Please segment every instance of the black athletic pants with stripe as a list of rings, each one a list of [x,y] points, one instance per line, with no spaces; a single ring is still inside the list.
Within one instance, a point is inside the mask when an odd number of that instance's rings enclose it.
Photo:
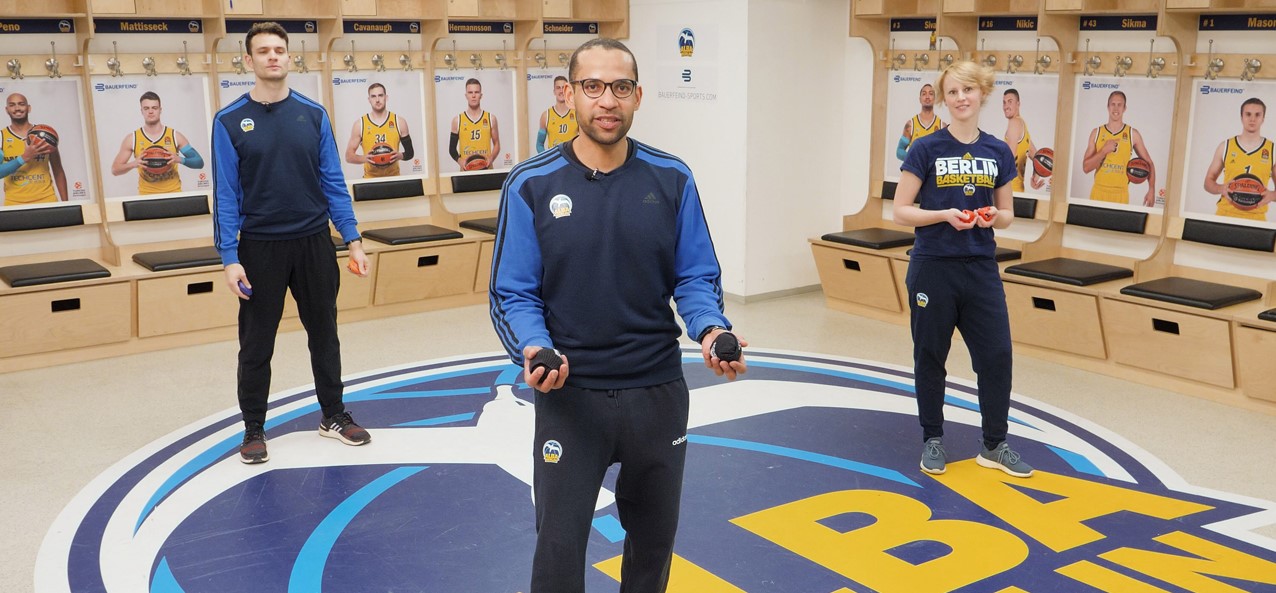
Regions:
[[[625,533],[620,593],[663,593],[667,586],[678,518],[686,449],[689,395],[684,379],[660,385],[635,389],[593,390],[568,387],[535,396],[534,488],[537,536],[530,592],[535,593],[585,593],[586,550],[599,489],[610,464],[621,463],[616,486],[616,510]],[[545,453],[559,452],[557,461]]]
[[[271,378],[271,364],[279,322],[282,316],[287,290],[291,291],[307,334],[313,375],[323,416],[327,417],[343,411],[340,348],[338,337],[336,300],[340,284],[339,270],[329,232],[325,231],[297,239],[269,241],[241,239],[238,254],[252,288],[249,300],[240,300],[239,317],[238,396],[244,422],[265,422]]]
[[[970,353],[973,369],[977,376],[978,398],[982,419],[982,437],[985,448],[991,449],[1006,439],[1012,377],[1012,347],[1005,293],[996,262],[991,258],[925,260],[911,262],[905,280],[910,298],[912,336],[914,341],[915,387],[923,440],[943,436],[943,412],[947,362],[954,329],[960,331]]]

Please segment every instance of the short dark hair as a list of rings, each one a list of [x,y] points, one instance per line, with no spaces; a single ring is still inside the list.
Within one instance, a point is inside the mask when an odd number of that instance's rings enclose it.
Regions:
[[[285,29],[277,22],[269,21],[265,22],[254,23],[247,32],[245,39],[245,47],[250,55],[252,52],[252,39],[259,34],[272,34],[277,36],[284,40],[286,47],[288,42],[288,35]]]
[[[141,95],[139,101],[139,105],[142,101],[149,100],[153,100],[162,104],[162,102],[158,94],[153,91],[147,91]]]
[[[1123,91],[1118,90],[1111,92],[1107,100],[1109,103],[1114,96],[1120,95],[1123,101],[1128,105],[1128,99],[1126,95]]]
[[[1264,116],[1266,111],[1266,106],[1264,102],[1260,99],[1256,97],[1252,97],[1243,102],[1240,109],[1243,116],[1245,107],[1252,104],[1260,106],[1262,108]]]
[[[633,63],[634,75],[634,79],[638,81],[638,69],[636,59],[631,51],[622,43],[615,39],[600,37],[587,41],[577,48],[571,55],[568,66],[568,75],[571,80],[576,80],[576,72],[578,65],[578,58],[579,54],[590,49],[599,48],[620,51],[628,55]]]
[[[1006,95],[1014,95],[1017,99],[1021,99],[1020,93],[1016,89],[1012,88],[1008,88],[1003,92],[1003,96]]]
[[[566,83],[570,81],[565,76],[559,75],[553,79],[554,84],[561,80],[562,81]]]
[[[478,79],[474,78],[470,78],[466,80],[465,85],[467,87],[471,85],[477,85],[482,87],[482,83]]]
[[[385,86],[381,83],[378,82],[370,84],[368,88],[368,92],[370,93],[376,88],[380,87],[384,91],[386,91]]]

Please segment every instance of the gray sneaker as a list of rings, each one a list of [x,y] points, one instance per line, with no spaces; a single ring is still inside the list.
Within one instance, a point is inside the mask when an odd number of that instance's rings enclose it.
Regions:
[[[920,465],[921,470],[930,474],[939,475],[946,472],[946,453],[940,438],[934,437],[925,441],[925,447],[922,454]]]
[[[1023,461],[1018,453],[1011,450],[1007,442],[1003,442],[991,450],[983,450],[976,458],[977,463],[981,466],[992,469],[999,469],[1011,476],[1025,478],[1033,475],[1034,469],[1030,465]]]

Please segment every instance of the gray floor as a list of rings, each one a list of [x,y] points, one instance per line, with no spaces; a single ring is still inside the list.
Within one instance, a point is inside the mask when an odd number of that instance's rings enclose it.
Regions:
[[[219,343],[38,370],[0,374],[0,403],[10,450],[2,456],[4,485],[0,501],[8,516],[0,548],[0,590],[23,591],[31,589],[36,554],[46,531],[65,504],[95,476],[129,453],[170,432],[234,405],[235,343]],[[1022,356],[1016,358],[1015,392],[1096,422],[1160,459],[1190,484],[1268,500],[1276,499],[1276,473],[1256,470],[1255,462],[1270,466],[1263,456],[1276,437],[1276,418]],[[819,292],[749,304],[728,303],[728,313],[740,334],[758,348],[812,352],[911,366],[911,344],[906,328],[827,310]],[[416,361],[500,350],[483,305],[342,325],[345,373],[352,374]],[[276,356],[273,389],[281,390],[311,383],[303,333],[281,335]],[[958,345],[949,360],[952,375],[973,379],[965,350]],[[1258,531],[1276,538],[1276,525]]]

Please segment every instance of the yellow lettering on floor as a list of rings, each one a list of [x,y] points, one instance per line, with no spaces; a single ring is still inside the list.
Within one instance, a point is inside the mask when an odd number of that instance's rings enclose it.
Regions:
[[[733,523],[845,577],[881,593],[947,592],[1014,568],[1028,556],[1028,546],[1015,535],[989,525],[959,520],[931,520],[931,510],[924,504],[904,495],[873,490],[849,490],[823,494],[732,519]],[[947,555],[914,565],[886,552],[898,546],[921,541],[939,542],[953,549]],[[873,524],[845,533],[821,525],[818,521],[847,513],[864,513],[876,519]]]
[[[1016,478],[1000,472],[978,467],[972,459],[948,464],[948,473],[933,478],[964,497],[1009,523],[1057,553],[1106,538],[1103,534],[1083,524],[1086,520],[1126,511],[1168,520],[1208,510],[1213,507],[1077,478],[1038,471],[1029,479]],[[1064,497],[1053,502],[1041,503],[1015,489],[1010,485]]]
[[[1012,586],[999,591],[996,593],[1030,593],[1018,587]]]
[[[1111,570],[1088,561],[1081,561],[1056,569],[1057,573],[1107,593],[1170,593],[1165,590]]]
[[[1123,548],[1100,554],[1101,558],[1196,593],[1243,593],[1243,590],[1209,578],[1215,576],[1271,585],[1276,585],[1276,564],[1189,534],[1176,531],[1154,538],[1157,542],[1185,551],[1193,556],[1170,554],[1130,548]]]
[[[675,554],[672,560],[669,583],[666,593],[746,593],[745,591],[720,578],[695,564]],[[594,567],[619,582],[621,577],[622,555],[618,555],[612,558],[596,563]]]

